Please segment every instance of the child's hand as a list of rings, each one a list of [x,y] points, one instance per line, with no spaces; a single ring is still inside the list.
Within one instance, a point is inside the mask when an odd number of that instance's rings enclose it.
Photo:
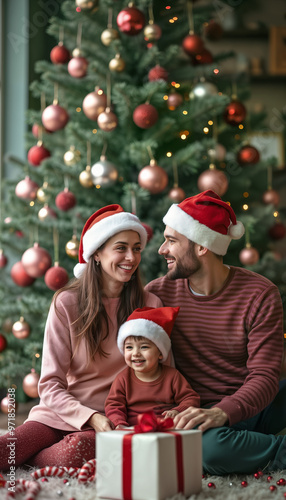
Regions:
[[[165,419],[168,418],[175,418],[178,414],[179,412],[175,410],[168,410],[170,411],[165,411],[161,414],[163,415]]]

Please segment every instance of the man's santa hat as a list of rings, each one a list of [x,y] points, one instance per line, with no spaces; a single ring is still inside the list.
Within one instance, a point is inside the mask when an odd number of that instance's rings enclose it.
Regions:
[[[147,233],[137,216],[128,212],[124,212],[123,208],[117,204],[113,204],[102,208],[89,217],[83,229],[81,236],[79,248],[79,262],[74,268],[74,274],[76,278],[79,278],[83,272],[86,266],[86,264],[97,249],[101,247],[109,238],[122,231],[131,230],[135,231],[139,234],[141,243],[141,249],[143,250],[147,241]]]
[[[124,343],[127,337],[132,336],[142,336],[147,338],[153,342],[158,348],[162,354],[162,361],[166,361],[171,345],[170,337],[174,323],[179,311],[180,307],[161,307],[157,308],[149,307],[144,307],[134,310],[125,323],[123,323],[119,329],[117,340],[117,344],[119,349],[122,354],[124,353]]]
[[[172,204],[163,220],[165,224],[199,245],[203,246],[218,255],[225,255],[231,239],[238,239],[242,237],[245,231],[243,224],[237,220],[234,212],[230,205],[222,200],[215,192],[208,190],[183,200],[180,204]]]

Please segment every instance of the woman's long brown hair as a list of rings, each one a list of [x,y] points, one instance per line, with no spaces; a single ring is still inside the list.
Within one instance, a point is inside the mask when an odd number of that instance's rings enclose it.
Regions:
[[[90,360],[92,360],[97,352],[106,357],[109,355],[103,350],[102,345],[103,340],[107,338],[109,333],[108,328],[108,317],[101,298],[105,296],[102,281],[101,266],[97,266],[93,256],[88,261],[85,271],[78,279],[71,280],[67,285],[54,294],[55,310],[59,318],[62,322],[57,306],[57,299],[61,292],[65,290],[72,291],[77,294],[79,315],[74,324],[78,341],[77,346],[82,339],[86,340]],[[118,328],[136,308],[144,306],[144,292],[140,276],[139,268],[137,268],[130,281],[124,284],[120,297],[119,307],[117,313],[117,320]]]

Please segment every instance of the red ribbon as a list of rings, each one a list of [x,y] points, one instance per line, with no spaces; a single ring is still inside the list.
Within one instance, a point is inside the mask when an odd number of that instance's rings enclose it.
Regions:
[[[175,436],[176,450],[177,476],[178,478],[178,493],[184,493],[184,482],[183,461],[182,438],[182,434],[170,431],[174,425],[172,418],[163,419],[159,417],[158,418],[154,412],[146,412],[138,417],[138,423],[134,428],[134,432],[126,434],[123,438],[123,466],[122,470],[123,476],[123,496],[124,500],[132,500],[132,439],[134,435],[138,433],[155,432],[167,432]]]

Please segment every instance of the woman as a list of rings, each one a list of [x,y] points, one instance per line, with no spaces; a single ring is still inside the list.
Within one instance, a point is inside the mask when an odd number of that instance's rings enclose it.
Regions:
[[[25,423],[16,429],[14,438],[16,443],[16,466],[27,463],[37,467],[54,466],[81,467],[83,463],[95,457],[95,431],[111,431],[111,423],[104,414],[104,404],[112,382],[118,373],[125,367],[124,360],[118,349],[116,340],[118,328],[136,308],[144,306],[160,307],[162,303],[157,297],[143,290],[140,280],[138,267],[141,259],[141,250],[145,247],[147,239],[146,231],[136,216],[126,212],[118,205],[110,205],[95,212],[87,221],[82,232],[79,250],[79,262],[74,269],[75,279],[55,294],[47,320],[44,340],[41,376],[39,384],[40,404],[32,408]],[[9,447],[7,447],[8,434],[0,438],[0,471],[8,468]]]

